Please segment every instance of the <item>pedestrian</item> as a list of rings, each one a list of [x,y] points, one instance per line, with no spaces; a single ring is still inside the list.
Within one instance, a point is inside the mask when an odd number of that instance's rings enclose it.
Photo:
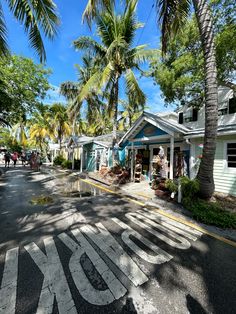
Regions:
[[[35,168],[35,162],[36,156],[34,152],[32,152],[29,158],[30,169],[31,169]]]
[[[11,155],[13,156],[11,157],[13,161],[14,166],[15,168],[16,164],[18,158],[18,154],[19,153],[15,152]]]
[[[8,167],[9,169],[9,167],[11,156],[10,152],[7,151],[4,156],[5,163],[5,167],[9,166]]]
[[[23,165],[25,168],[26,159],[26,155],[24,151],[23,151],[21,155],[22,166]]]
[[[41,162],[41,157],[39,152],[37,152],[36,159],[36,167],[37,171],[40,171],[40,167],[42,163]]]

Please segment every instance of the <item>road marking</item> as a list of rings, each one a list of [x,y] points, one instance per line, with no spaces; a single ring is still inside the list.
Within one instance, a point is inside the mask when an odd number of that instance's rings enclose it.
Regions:
[[[157,213],[158,212],[149,212],[151,211],[143,207],[143,210],[140,210],[136,212],[139,213],[144,216],[153,220],[161,224],[167,228],[172,230],[179,234],[180,234],[190,239],[191,240],[196,241],[198,237],[202,235],[202,232],[200,232],[183,224],[165,217],[165,216],[162,215]]]
[[[42,252],[38,246],[33,242],[25,246],[25,248],[40,270],[44,276],[43,283],[37,310],[36,314],[51,314],[53,310],[54,298],[56,298],[59,312],[61,314],[78,314],[65,276],[55,244],[53,239],[54,238],[50,237],[44,240],[46,255]]]
[[[107,229],[100,223],[95,224],[98,230],[98,233],[96,229],[89,225],[84,226],[79,229],[88,236],[106,255],[133,283],[136,287],[148,281],[148,277],[144,274],[138,266],[128,254],[124,250],[121,245],[117,242]]]
[[[160,248],[137,232],[117,218],[110,218],[118,225],[126,231],[122,232],[121,237],[125,244],[135,253],[141,258],[146,261],[153,264],[161,264],[168,261],[174,257]],[[131,236],[137,239],[141,242],[147,247],[153,251],[157,255],[152,255],[147,253],[130,238]]]
[[[173,220],[181,223],[187,226],[194,228],[194,229],[199,231],[206,235],[207,235],[222,242],[232,246],[236,248],[236,242],[232,240],[230,240],[215,233],[211,232],[204,228],[188,221],[183,218],[180,218],[166,212],[156,207],[155,210],[160,213],[160,214]],[[138,201],[126,196],[124,196],[120,193],[113,191],[102,186],[94,183],[88,180],[83,179],[79,179],[89,184],[97,187],[102,190],[104,190],[113,194],[119,195],[121,197],[128,200],[130,202],[136,203],[137,204],[141,206],[147,206],[145,203]]]
[[[148,218],[137,213],[129,213],[125,214],[125,216],[134,223],[145,230],[146,230],[157,238],[158,238],[166,243],[171,246],[176,248],[183,249],[188,249],[191,245],[189,241],[170,230],[169,230],[161,225]],[[164,234],[159,232],[154,229],[158,229],[164,232]],[[165,236],[166,233],[169,237]]]
[[[16,299],[17,282],[18,270],[18,261],[19,247],[8,250],[6,253],[4,268],[1,286],[0,293],[0,314],[10,314],[15,313]]]
[[[69,266],[72,277],[77,288],[82,297],[90,303],[96,305],[105,305],[109,304],[125,295],[127,290],[115,276],[102,259],[86,239],[81,233],[79,229],[73,229],[72,232],[78,242],[77,243],[70,237],[65,233],[63,233],[58,236],[60,239],[73,253],[70,259]],[[94,266],[105,282],[107,284],[108,288],[104,290],[100,290],[93,287],[88,278],[86,273],[81,265],[81,257],[83,254],[87,255]]]

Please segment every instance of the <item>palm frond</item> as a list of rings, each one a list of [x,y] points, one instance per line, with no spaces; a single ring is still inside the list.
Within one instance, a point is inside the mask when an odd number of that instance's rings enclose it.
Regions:
[[[177,33],[186,22],[188,15],[189,15],[191,2],[190,0],[157,0],[156,5],[159,16],[159,22],[161,26],[162,42],[162,49],[163,53],[166,53],[168,43],[171,38],[177,34]]]
[[[82,36],[77,39],[78,40],[73,41],[73,44],[76,49],[82,50],[89,51],[97,55],[99,54],[102,58],[103,55],[104,57],[105,51],[102,45],[101,45],[96,41],[91,38],[92,37],[86,36]]]
[[[89,0],[85,9],[82,16],[83,23],[86,19],[86,21],[90,28],[91,28],[91,24],[93,19],[97,16],[100,11],[109,10],[114,6],[115,0]]]
[[[139,86],[134,74],[132,70],[130,69],[129,68],[126,72],[125,76],[126,82],[126,93],[134,98],[139,105],[144,105],[146,101],[146,97],[145,95]]]
[[[79,88],[78,84],[70,81],[69,81],[62,83],[60,86],[60,94],[64,96],[67,100],[73,100],[78,96],[79,92]]]
[[[2,6],[0,1],[0,55],[1,57],[6,56],[8,55],[9,49],[7,43],[7,30],[4,17]]]
[[[139,64],[144,63],[148,61],[157,61],[157,60],[160,56],[161,55],[161,51],[157,49],[137,49],[133,48],[132,51],[129,52],[128,57],[131,55],[132,55],[134,63]]]
[[[57,32],[57,28],[59,24],[59,19],[56,12],[56,6],[53,1],[49,0],[40,0],[36,1],[32,0],[7,0],[10,9],[13,14],[18,21],[24,26],[25,30],[28,34],[31,47],[35,49],[40,58],[41,63],[46,60],[45,50],[42,38],[41,31],[47,38],[51,39],[55,36]]]

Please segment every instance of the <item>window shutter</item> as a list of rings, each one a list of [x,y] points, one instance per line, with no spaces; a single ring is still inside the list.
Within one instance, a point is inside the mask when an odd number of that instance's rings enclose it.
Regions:
[[[193,108],[192,115],[192,121],[197,121],[198,119],[198,110],[195,108]]]
[[[179,121],[178,122],[179,124],[183,124],[183,112],[180,112],[178,118]]]
[[[235,97],[230,99],[229,100],[229,114],[231,114],[236,113],[236,98]]]

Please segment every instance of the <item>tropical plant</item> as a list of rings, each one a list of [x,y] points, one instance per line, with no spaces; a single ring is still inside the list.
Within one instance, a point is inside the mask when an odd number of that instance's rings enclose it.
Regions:
[[[107,10],[102,12],[95,17],[98,35],[102,43],[100,43],[90,37],[81,37],[74,41],[75,48],[81,50],[88,50],[99,59],[99,66],[96,71],[82,88],[79,95],[79,100],[82,101],[89,95],[100,92],[105,85],[105,93],[109,92],[108,108],[113,117],[113,148],[117,141],[117,127],[118,105],[120,86],[120,79],[124,76],[126,89],[126,93],[132,97],[141,105],[145,104],[146,98],[138,83],[133,70],[140,71],[140,65],[147,60],[152,58],[157,51],[145,49],[146,45],[133,47],[133,43],[136,31],[143,25],[136,21],[136,10],[137,0],[129,0],[122,14],[119,15],[115,13],[113,5],[109,5],[107,0]]]
[[[205,130],[203,154],[197,177],[200,183],[200,193],[202,197],[207,198],[211,197],[215,189],[214,184],[213,171],[217,132],[218,118],[218,97],[217,78],[216,57],[213,28],[213,21],[207,0],[192,0],[197,20],[200,35],[204,58],[205,96]],[[185,24],[190,11],[190,7],[191,1],[187,0],[180,0],[171,2],[164,0],[157,0],[157,6],[159,10],[159,20],[161,24],[162,40],[162,49],[165,54],[167,46],[172,36],[176,34]]]
[[[43,41],[42,35],[50,39],[53,39],[57,32],[57,28],[59,24],[59,17],[57,16],[56,7],[55,3],[51,0],[40,0],[36,1],[30,0],[5,0],[8,6],[13,15],[24,28],[25,31],[28,35],[30,46],[35,49],[40,58],[41,62],[46,60],[46,54],[44,46]],[[3,9],[0,1],[0,57],[6,56],[9,52],[7,41],[7,27],[5,23]]]
[[[142,103],[141,105],[134,100],[136,99],[134,99],[128,95],[128,100],[121,100],[118,102],[122,105],[123,109],[119,111],[119,120],[118,118],[119,129],[123,131],[123,130],[127,131],[128,129],[132,127],[132,125],[139,117],[142,113],[145,108],[145,107]]]
[[[34,112],[31,118],[28,123],[29,127],[29,143],[32,147],[39,148],[41,152],[46,151],[47,149],[48,143],[50,139],[51,139],[55,140],[54,129],[52,125],[50,117],[48,111],[48,106],[44,105],[45,106],[42,105],[37,112]]]
[[[69,118],[67,113],[67,109],[63,104],[59,103],[54,103],[49,109],[49,119],[51,123],[51,126],[53,130],[54,134],[54,138],[56,138],[59,143],[60,151],[61,151],[63,137],[71,135],[72,129],[69,122]]]

